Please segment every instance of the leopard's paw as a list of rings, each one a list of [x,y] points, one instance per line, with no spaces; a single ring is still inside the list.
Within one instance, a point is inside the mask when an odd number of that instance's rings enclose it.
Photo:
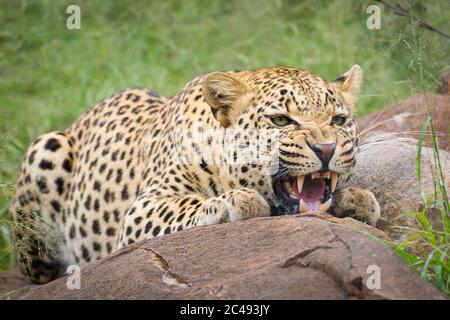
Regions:
[[[230,222],[250,219],[252,218],[269,216],[271,212],[270,206],[266,200],[256,191],[251,189],[245,188],[240,188],[242,189],[233,190],[226,193],[224,199],[223,203],[228,214],[228,218]]]
[[[380,217],[380,208],[378,202],[372,192],[366,189],[351,187],[343,189],[337,190],[334,194],[334,202],[332,210],[332,214],[339,218],[347,217],[351,217],[375,227]]]

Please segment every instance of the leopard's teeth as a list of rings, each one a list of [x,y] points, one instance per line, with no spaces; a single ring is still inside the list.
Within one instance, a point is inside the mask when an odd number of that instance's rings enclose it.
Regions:
[[[290,181],[287,181],[283,183],[283,185],[286,191],[290,194],[292,193],[292,187],[291,183],[288,182]]]
[[[305,202],[301,199],[300,198],[299,207],[299,211],[300,213],[304,213],[309,211],[309,208]]]
[[[329,209],[330,208],[332,203],[332,199],[330,198],[329,200],[324,203],[322,203],[319,207],[320,211],[324,212],[326,213]]]
[[[334,192],[336,188],[338,179],[338,173],[334,172],[331,172],[331,178],[330,176],[331,184],[331,191]]]
[[[299,195],[302,191],[305,177],[304,175],[302,176],[297,176],[297,188]]]

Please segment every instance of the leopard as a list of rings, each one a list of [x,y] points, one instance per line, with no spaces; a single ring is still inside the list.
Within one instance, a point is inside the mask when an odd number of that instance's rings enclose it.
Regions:
[[[146,88],[131,88],[116,93],[87,110],[67,129],[43,134],[37,137],[27,150],[20,166],[10,212],[14,227],[13,235],[18,263],[22,272],[32,283],[43,284],[61,276],[69,265],[84,265],[103,258],[122,248],[143,240],[163,236],[194,227],[200,228],[221,223],[233,223],[248,219],[319,211],[340,217],[352,217],[375,227],[380,215],[379,205],[371,191],[355,187],[340,189],[339,185],[349,178],[355,165],[358,148],[358,130],[354,114],[357,97],[363,81],[363,73],[360,65],[354,65],[335,80],[328,80],[305,69],[290,67],[271,67],[254,70],[209,72],[194,78],[170,99]]]

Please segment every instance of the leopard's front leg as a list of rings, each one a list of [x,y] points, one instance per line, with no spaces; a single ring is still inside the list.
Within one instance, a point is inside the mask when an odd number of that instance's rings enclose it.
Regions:
[[[242,189],[231,190],[213,198],[205,199],[198,195],[156,197],[152,194],[141,196],[128,211],[125,217],[124,226],[119,241],[118,248],[119,248],[143,239],[150,238],[196,226],[202,226],[235,221],[244,220],[256,217],[270,216],[270,207],[266,200],[256,191],[248,188],[240,188]]]
[[[338,190],[334,193],[334,202],[331,213],[337,217],[351,217],[363,222],[367,223],[372,226],[376,226],[377,222],[380,217],[380,208],[378,202],[372,192],[366,189],[351,187]]]

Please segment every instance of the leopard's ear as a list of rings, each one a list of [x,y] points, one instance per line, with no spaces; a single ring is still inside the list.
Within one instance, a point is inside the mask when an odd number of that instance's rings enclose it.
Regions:
[[[205,99],[209,105],[214,116],[224,127],[228,127],[233,124],[238,116],[242,113],[246,111],[249,105],[250,89],[240,81],[226,73],[220,72],[215,72],[206,76],[203,81],[202,88],[202,92]]]
[[[363,71],[359,65],[353,65],[348,71],[338,78],[331,83],[335,88],[339,89],[349,104],[352,109],[355,103],[356,97],[362,85],[363,79]]]

